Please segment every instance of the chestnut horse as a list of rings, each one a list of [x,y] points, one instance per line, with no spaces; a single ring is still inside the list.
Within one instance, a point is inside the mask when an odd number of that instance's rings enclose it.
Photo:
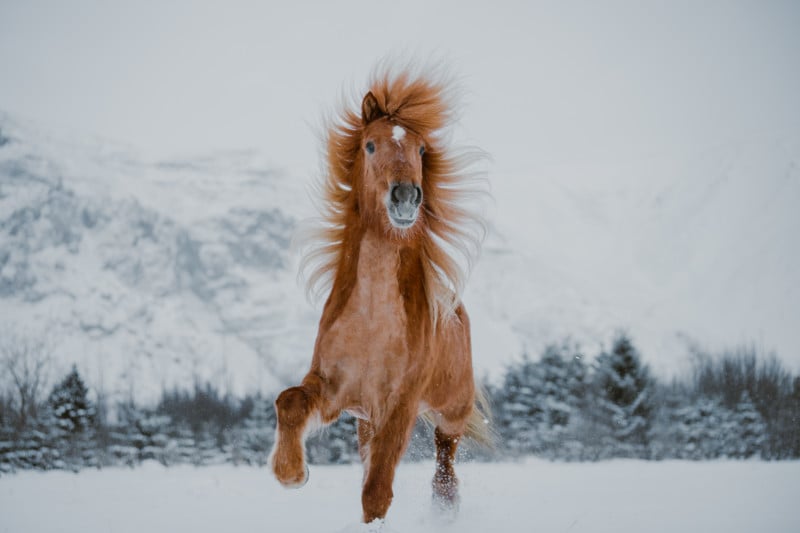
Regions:
[[[309,477],[304,455],[304,438],[310,431],[336,420],[344,410],[358,417],[359,452],[365,468],[362,495],[363,521],[383,520],[391,503],[394,473],[410,439],[417,417],[423,415],[435,425],[436,468],[433,480],[434,500],[447,508],[458,503],[457,482],[453,466],[457,446],[463,434],[485,444],[491,441],[482,397],[473,380],[469,318],[459,297],[466,269],[456,258],[461,251],[470,260],[479,245],[483,226],[464,204],[471,193],[467,169],[482,153],[474,150],[451,151],[441,134],[452,116],[447,83],[404,70],[393,75],[388,71],[374,78],[358,112],[346,109],[327,131],[327,171],[322,184],[324,226],[316,234],[318,245],[305,259],[313,265],[310,288],[328,276],[331,288],[320,321],[310,370],[300,385],[281,392],[275,403],[277,415],[276,441],[270,462],[276,478],[286,487],[302,487]]]

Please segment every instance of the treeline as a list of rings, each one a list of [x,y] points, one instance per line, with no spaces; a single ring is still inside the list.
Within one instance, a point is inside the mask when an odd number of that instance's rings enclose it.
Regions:
[[[784,459],[800,457],[800,378],[787,371],[776,358],[760,356],[754,349],[744,348],[713,357],[697,354],[690,375],[664,384],[653,376],[628,336],[619,335],[608,349],[589,361],[578,347],[569,343],[549,347],[535,360],[526,355],[507,368],[500,383],[487,386],[492,403],[497,449],[490,452],[472,448],[470,456],[486,460],[534,455],[557,460],[592,461],[618,457],[650,459],[686,459],[743,458]],[[166,465],[182,464],[203,465],[223,463],[265,465],[274,440],[275,416],[272,397],[257,395],[236,399],[207,384],[196,384],[193,389],[164,391],[157,405],[147,408],[128,403],[109,408],[101,398],[95,400],[75,367],[42,398],[44,364],[37,358],[3,360],[10,382],[0,394],[0,473],[24,469],[72,469],[124,465],[133,466],[150,459]],[[308,441],[307,452],[310,462],[332,464],[358,462],[356,420],[344,414],[339,421]],[[407,459],[432,458],[431,429],[420,423]]]
[[[501,454],[509,456],[533,455],[562,460],[598,460],[616,457],[651,459],[687,459],[744,458],[785,459],[800,457],[800,377],[794,376],[773,356],[761,357],[754,348],[745,347],[713,357],[695,352],[691,374],[670,383],[661,383],[653,376],[628,336],[620,334],[613,342],[610,350],[600,353],[590,365],[579,347],[567,343],[547,348],[537,361],[526,356],[507,368],[502,383],[491,390]]]
[[[166,466],[184,464],[199,466],[226,463],[264,466],[273,445],[276,422],[272,396],[255,395],[239,399],[223,394],[209,384],[196,384],[192,391],[166,390],[156,406],[148,408],[129,403],[115,406],[113,420],[104,402],[91,402],[89,391],[77,369],[73,368],[52,390],[46,399],[34,406],[7,393],[0,396],[0,474],[22,469],[67,469],[75,471],[88,467],[102,467],[118,465],[134,466],[148,460],[156,461]],[[344,414],[337,423],[307,443],[308,458],[315,463],[350,463],[358,459],[355,419]]]

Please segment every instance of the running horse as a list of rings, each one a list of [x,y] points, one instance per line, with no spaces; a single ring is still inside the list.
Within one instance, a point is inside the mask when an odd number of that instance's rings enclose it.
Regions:
[[[365,469],[362,492],[363,521],[383,520],[392,501],[394,472],[408,444],[418,415],[424,416],[435,425],[436,467],[432,483],[434,501],[449,509],[458,503],[457,479],[453,467],[458,442],[465,435],[487,445],[491,440],[484,399],[473,377],[469,318],[460,298],[466,271],[479,246],[484,226],[466,205],[474,192],[469,169],[483,154],[475,149],[450,149],[443,133],[453,117],[449,84],[429,75],[414,75],[407,69],[393,73],[388,69],[375,75],[358,111],[345,108],[327,127],[327,169],[321,183],[323,224],[315,234],[315,245],[304,260],[311,271],[309,286],[313,289],[326,279],[330,291],[322,312],[310,368],[300,385],[286,389],[275,400],[277,419],[276,442],[269,462],[276,477],[285,487],[302,487],[309,477],[303,446],[308,433],[337,419],[343,410],[357,417],[359,452]]]

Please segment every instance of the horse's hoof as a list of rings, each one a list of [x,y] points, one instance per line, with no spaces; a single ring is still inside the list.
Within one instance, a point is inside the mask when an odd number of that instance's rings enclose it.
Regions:
[[[366,524],[365,523],[367,533],[384,533],[384,519],[377,518]]]
[[[304,472],[302,477],[297,477],[291,478],[284,480],[279,478],[278,480],[284,488],[291,489],[297,489],[301,488],[307,484],[309,477],[309,470],[308,465],[304,465]]]
[[[459,513],[459,502],[458,498],[453,499],[434,496],[432,500],[431,517],[434,523],[443,526],[448,526],[456,521]]]
[[[436,494],[434,493],[432,500],[433,511],[444,521],[453,521],[456,517],[458,513],[460,505],[460,499],[457,493],[453,493],[446,495]]]

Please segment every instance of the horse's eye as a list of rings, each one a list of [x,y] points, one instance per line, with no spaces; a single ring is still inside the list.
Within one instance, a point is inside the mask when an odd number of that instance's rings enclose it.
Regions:
[[[368,141],[365,146],[367,152],[371,154],[375,152],[375,146],[373,142],[372,141]]]
[[[425,147],[424,146],[420,146],[419,151],[420,156],[424,155],[425,151]]]

